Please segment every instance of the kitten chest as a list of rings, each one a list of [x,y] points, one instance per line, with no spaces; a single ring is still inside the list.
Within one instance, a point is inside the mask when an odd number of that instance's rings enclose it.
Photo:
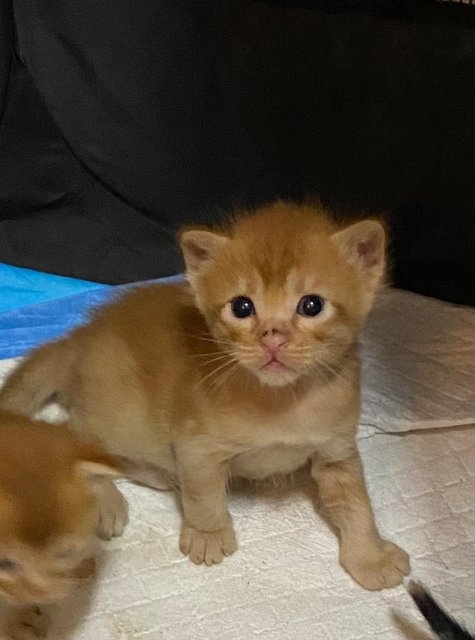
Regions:
[[[221,439],[226,432],[230,436],[227,443],[234,452],[231,459],[231,474],[253,479],[261,479],[269,475],[290,473],[305,465],[312,454],[332,440],[341,437],[343,433],[352,431],[355,420],[351,407],[320,406],[317,410],[313,404],[300,406],[281,415],[268,417],[247,415],[228,419],[225,429],[221,424]]]

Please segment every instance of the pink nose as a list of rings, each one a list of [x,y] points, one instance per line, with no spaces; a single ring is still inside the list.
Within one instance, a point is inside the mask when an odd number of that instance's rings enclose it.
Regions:
[[[270,355],[274,356],[278,354],[283,347],[287,344],[287,340],[286,336],[277,329],[273,327],[272,329],[264,331],[261,338],[261,343],[266,349]]]

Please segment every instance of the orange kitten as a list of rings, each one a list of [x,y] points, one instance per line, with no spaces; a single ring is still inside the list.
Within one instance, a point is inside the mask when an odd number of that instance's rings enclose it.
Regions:
[[[355,437],[360,407],[359,365],[357,339],[385,272],[385,232],[381,223],[368,219],[344,228],[336,227],[319,207],[274,203],[250,215],[240,216],[224,229],[189,228],[179,236],[190,284],[154,285],[135,289],[98,312],[89,324],[72,332],[68,337],[37,350],[12,374],[0,399],[1,405],[32,415],[55,396],[68,409],[72,426],[84,433],[99,437],[110,451],[133,462],[135,478],[162,489],[169,481],[179,486],[183,510],[180,549],[196,563],[216,564],[236,550],[236,540],[225,497],[228,475],[259,479],[272,474],[288,474],[310,461],[312,477],[317,481],[323,510],[340,537],[340,562],[358,583],[370,590],[398,585],[409,570],[408,554],[379,536],[366,490]]]
[[[0,449],[1,453],[0,478],[0,595],[11,605],[35,605],[53,602],[66,596],[74,581],[87,567],[91,569],[96,533],[106,538],[119,533],[126,520],[126,503],[108,478],[119,475],[118,463],[97,445],[81,442],[63,425],[53,425],[37,422],[0,410]],[[9,631],[13,638],[33,637],[29,632],[45,633],[47,617],[35,606],[15,612]]]

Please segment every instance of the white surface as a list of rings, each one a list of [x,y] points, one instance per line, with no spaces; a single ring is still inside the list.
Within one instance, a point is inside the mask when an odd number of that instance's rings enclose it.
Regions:
[[[337,541],[313,510],[309,486],[278,494],[267,490],[235,493],[229,502],[240,544],[238,552],[218,567],[195,567],[178,552],[179,515],[173,495],[122,483],[131,506],[131,522],[123,538],[104,545],[105,564],[97,584],[81,591],[53,612],[54,628],[50,639],[99,640],[303,640],[428,640],[432,637],[403,588],[377,593],[365,592],[348,577],[337,562]],[[467,426],[422,430],[426,428],[473,423],[474,359],[472,355],[474,311],[393,290],[382,297],[365,335],[365,395],[361,449],[377,519],[384,534],[402,546],[411,554],[414,575],[425,583],[448,609],[475,630],[475,427]],[[0,374],[12,365],[12,361],[0,362]],[[389,431],[419,431],[401,434]]]
[[[467,424],[475,424],[475,309],[450,304],[430,298],[395,289],[389,289],[380,296],[367,324],[362,340],[363,384],[363,407],[361,423],[382,431],[389,432]]]
[[[75,631],[71,630],[71,614],[78,615],[79,596],[55,618],[54,640],[71,637],[77,640],[246,640],[254,638],[265,640],[429,640],[425,625],[402,587],[379,593],[363,591],[338,565],[336,540],[315,513],[309,497],[303,490],[285,494],[247,493],[232,496],[230,504],[241,548],[220,566],[198,568],[182,557],[177,548],[179,517],[173,496],[126,484],[121,485],[131,503],[131,523],[122,539],[104,545],[106,563],[90,610]],[[475,557],[474,553],[475,429],[469,428],[402,435],[375,435],[360,442],[377,519],[384,534],[406,548],[411,555],[414,575],[426,583],[451,612],[475,629]]]

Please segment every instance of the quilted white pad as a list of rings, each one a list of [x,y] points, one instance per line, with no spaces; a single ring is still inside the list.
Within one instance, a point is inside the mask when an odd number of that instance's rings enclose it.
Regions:
[[[51,640],[249,640],[313,640],[430,640],[431,635],[403,588],[377,593],[365,592],[348,577],[337,562],[337,540],[312,509],[310,483],[282,494],[269,489],[234,493],[229,501],[240,545],[238,552],[218,567],[196,567],[178,552],[179,515],[174,496],[121,482],[131,506],[131,522],[123,538],[104,545],[104,564],[97,582],[79,590],[68,602],[52,610],[53,624]],[[414,576],[423,581],[452,613],[475,630],[475,430],[474,401],[475,379],[474,335],[475,311],[395,290],[383,294],[364,336],[364,403],[360,447],[375,511],[382,532],[410,552]],[[14,364],[11,360],[0,362],[0,375]]]
[[[363,408],[361,420],[362,425],[389,432],[468,424],[475,423],[475,309],[450,304],[434,299],[395,289],[389,289],[380,296],[367,324],[362,340],[363,384]]]
[[[403,587],[383,592],[367,592],[355,584],[338,565],[336,540],[314,511],[309,497],[304,489],[282,495],[263,492],[233,495],[230,504],[240,545],[239,551],[216,567],[198,567],[182,557],[177,547],[179,519],[174,496],[123,483],[122,487],[131,504],[131,522],[123,538],[104,545],[105,564],[93,594],[84,590],[51,612],[54,622],[52,640],[253,640],[430,640],[431,636]],[[414,575],[425,582],[448,609],[475,630],[475,556],[474,552],[475,428],[460,428],[426,433],[399,435],[375,435],[360,441],[374,506],[382,532],[410,552]]]

